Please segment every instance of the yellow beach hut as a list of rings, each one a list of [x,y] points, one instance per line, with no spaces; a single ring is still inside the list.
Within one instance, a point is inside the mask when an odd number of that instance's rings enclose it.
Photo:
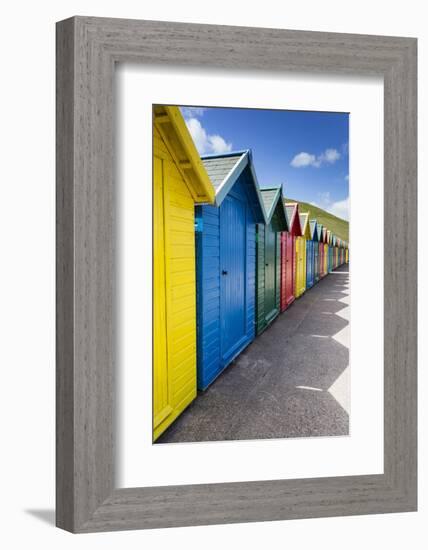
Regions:
[[[295,291],[295,296],[296,298],[302,295],[306,289],[306,270],[307,240],[311,240],[311,236],[309,224],[309,213],[299,213],[299,217],[302,235],[297,237],[296,238],[296,268]]]
[[[324,255],[323,259],[324,263],[324,273],[326,276],[329,272],[328,267],[328,253],[329,255],[328,248],[328,231],[326,227],[323,227],[323,233],[324,251]]]
[[[214,202],[215,192],[178,107],[154,106],[153,111],[153,440],[157,439],[196,397],[196,294],[194,212],[195,204]]]

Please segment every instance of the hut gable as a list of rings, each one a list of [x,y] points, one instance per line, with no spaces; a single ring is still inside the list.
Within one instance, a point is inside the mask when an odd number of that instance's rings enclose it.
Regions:
[[[323,227],[322,240],[322,242],[326,244],[327,242],[327,228],[325,227]]]
[[[309,221],[309,213],[302,213],[300,214],[299,215],[300,223],[302,231],[302,236],[306,239],[310,240],[311,238],[311,233]]]
[[[240,161],[244,160],[245,154],[241,153],[236,153],[228,156],[223,156],[203,157],[202,160],[216,193],[221,189],[222,185],[227,181],[227,177],[233,172],[233,168],[237,172],[239,167]],[[239,174],[235,174],[235,180]],[[243,164],[241,163],[243,168]]]
[[[289,229],[287,217],[282,198],[282,187],[273,187],[271,188],[262,188],[260,191],[263,205],[266,215],[266,224],[272,223],[274,231],[288,231]]]
[[[316,241],[318,241],[318,236],[317,221],[315,220],[310,220],[309,224],[310,228],[310,232],[311,236],[310,235],[311,240]]]
[[[215,204],[219,208],[235,183],[239,180],[243,185],[257,223],[264,223],[266,219],[266,214],[264,209],[259,186],[253,164],[251,149],[219,155],[202,156],[202,162],[205,168],[215,190]]]
[[[289,232],[294,236],[302,236],[302,231],[300,223],[299,214],[298,203],[285,203],[285,209],[289,228]]]
[[[171,156],[179,172],[183,178],[193,198],[196,203],[213,203],[215,195],[214,188],[198,153],[184,120],[178,107],[171,106],[155,105],[153,109],[154,131],[154,146],[160,155],[163,148],[166,156]]]
[[[318,223],[317,224],[317,239],[321,244],[323,241],[323,225]]]

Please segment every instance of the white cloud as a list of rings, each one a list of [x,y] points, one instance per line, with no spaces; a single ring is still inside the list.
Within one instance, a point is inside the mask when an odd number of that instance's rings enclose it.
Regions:
[[[329,212],[334,215],[345,220],[349,220],[349,196],[345,199],[340,201],[333,202],[328,209]]]
[[[330,191],[318,193],[319,198],[318,203],[314,201],[310,203],[314,206],[318,207],[340,218],[349,221],[349,197],[339,201],[332,201],[330,195]]]
[[[308,166],[319,167],[324,164],[333,164],[340,159],[341,155],[337,149],[329,148],[322,153],[317,156],[313,154],[305,152],[301,152],[294,157],[291,162],[290,165],[296,168],[304,167]]]
[[[222,153],[226,152],[230,152],[232,148],[232,144],[231,143],[227,143],[221,136],[217,135],[209,135],[208,137],[212,151],[219,154]]]
[[[192,118],[184,119],[197,149],[200,155],[209,154],[209,153],[220,154],[232,151],[232,143],[228,143],[222,136],[214,134],[212,135],[208,134],[205,129],[197,118],[192,117]]]
[[[316,162],[316,156],[305,152],[301,152],[294,157],[291,162],[291,166],[298,168],[301,167],[312,165]]]
[[[208,142],[208,138],[207,134],[205,130],[202,126],[199,120],[195,118],[186,119],[186,124],[194,142],[196,147],[201,155],[207,146]]]
[[[208,108],[200,107],[180,107],[181,112],[184,118],[201,117],[202,117],[207,109]]]
[[[324,162],[331,164],[334,164],[340,157],[340,153],[335,149],[333,149],[329,148],[331,149],[326,149],[324,153],[321,154],[318,158],[318,159],[321,163]]]

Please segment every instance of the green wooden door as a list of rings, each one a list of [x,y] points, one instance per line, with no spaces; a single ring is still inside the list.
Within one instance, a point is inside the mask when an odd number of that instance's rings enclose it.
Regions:
[[[272,229],[272,225],[265,226],[265,301],[265,318],[268,323],[276,312],[276,238],[276,234]]]

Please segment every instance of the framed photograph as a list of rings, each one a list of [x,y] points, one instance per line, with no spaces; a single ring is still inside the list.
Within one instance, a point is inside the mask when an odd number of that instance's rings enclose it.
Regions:
[[[417,161],[416,38],[407,38],[82,17],[74,17],[57,23],[57,437],[56,510],[57,526],[75,533],[413,511],[417,508],[416,232]]]

